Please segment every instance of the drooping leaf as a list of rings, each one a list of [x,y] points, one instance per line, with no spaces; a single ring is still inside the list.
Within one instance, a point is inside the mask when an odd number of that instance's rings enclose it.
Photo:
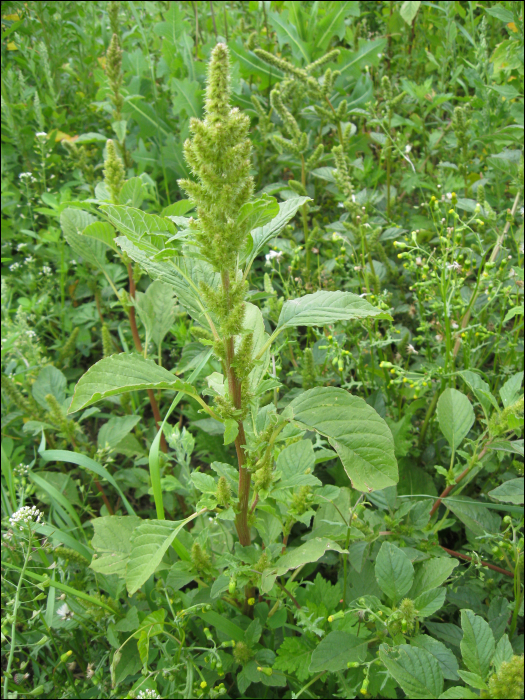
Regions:
[[[499,392],[504,406],[506,408],[517,401],[521,394],[521,385],[523,381],[523,372],[518,372],[513,375],[504,383]]]
[[[407,645],[392,647],[382,644],[379,649],[379,657],[390,673],[395,679],[409,698],[434,700],[439,697],[443,690],[444,680],[442,672],[438,662],[434,655],[424,649]]]
[[[479,375],[469,370],[460,371],[460,375],[470,388],[488,415],[490,411],[491,406],[497,410],[499,410],[498,404],[491,392],[488,384],[481,379]]]
[[[276,329],[281,329],[298,326],[324,326],[339,321],[344,321],[372,317],[379,319],[392,319],[389,314],[373,306],[360,296],[348,292],[334,291],[318,291],[293,300],[288,300],[283,305]]]
[[[456,450],[468,433],[474,422],[475,416],[472,406],[468,398],[463,393],[451,388],[447,388],[441,395],[438,401],[437,408],[437,415],[440,427],[442,432],[452,449]]]
[[[147,521],[138,526],[133,532],[131,540],[131,549],[126,568],[126,587],[130,596],[134,594],[148,579],[155,571],[169,547],[175,539],[182,528],[188,523],[204,511],[200,511],[181,521],[167,521],[163,520]]]
[[[375,566],[375,573],[376,579],[381,589],[390,599],[393,603],[397,603],[407,594],[411,587],[414,577],[414,568],[409,558],[404,554],[402,550],[395,545],[386,541],[382,544],[377,556]]]
[[[151,360],[146,360],[140,355],[121,353],[101,360],[91,367],[81,378],[75,388],[75,392],[68,413],[73,413],[110,396],[118,395],[132,390],[147,389],[168,389],[194,394],[196,389],[186,384],[165,369],[157,365]]]
[[[305,392],[295,399],[290,404],[295,420],[327,437],[339,456],[354,488],[361,491],[378,490],[394,485],[398,479],[397,463],[394,454],[394,442],[388,426],[375,410],[362,399],[351,395],[341,388],[329,387],[318,387]]]

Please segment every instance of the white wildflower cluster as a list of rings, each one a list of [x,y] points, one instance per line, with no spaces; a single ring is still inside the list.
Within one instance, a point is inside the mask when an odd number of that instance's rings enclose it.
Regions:
[[[29,465],[23,464],[18,464],[20,465],[13,467],[13,472],[16,476],[21,477],[26,476],[28,473],[30,468]]]
[[[17,244],[17,251],[20,251],[24,249],[28,244],[24,242]]]
[[[48,135],[46,132],[36,132],[35,136],[41,143],[45,143],[43,142],[47,141]]]
[[[151,689],[147,689],[139,691],[136,697],[140,699],[159,699],[162,697],[155,690]]]
[[[18,528],[21,532],[24,528],[24,524],[28,525],[32,523],[38,524],[43,522],[43,513],[34,506],[24,506],[10,516],[10,525],[14,528]]]
[[[46,265],[43,265],[41,269],[41,274],[45,276],[50,276],[52,273],[53,272],[51,267]]]
[[[31,172],[24,172],[19,174],[19,179],[26,184],[31,183],[33,183],[37,181],[36,179]]]
[[[19,262],[14,262],[9,266],[9,270],[13,272],[19,269],[21,265],[20,264]]]

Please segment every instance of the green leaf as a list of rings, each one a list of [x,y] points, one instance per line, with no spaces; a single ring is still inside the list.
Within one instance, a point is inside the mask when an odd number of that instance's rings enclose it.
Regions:
[[[98,447],[103,448],[107,446],[112,447],[116,447],[142,419],[139,415],[128,415],[121,417],[112,417],[103,425],[98,434],[97,439]]]
[[[468,671],[460,670],[459,669],[458,673],[462,680],[469,685],[475,688],[483,690],[488,690],[488,686],[479,675]]]
[[[347,662],[364,662],[367,650],[367,642],[362,639],[343,631],[338,630],[334,630],[325,637],[316,648],[312,654],[311,660],[309,668],[310,673],[317,673],[324,670],[332,672],[336,672],[347,668]]]
[[[447,388],[441,395],[438,401],[437,408],[437,415],[440,427],[443,434],[449,443],[450,447],[455,451],[459,446],[468,433],[474,422],[475,416],[472,406],[468,398],[463,393],[451,388]]]
[[[304,636],[299,637],[285,637],[282,644],[277,650],[277,658],[273,664],[273,668],[295,675],[300,682],[304,682],[310,674],[309,668],[313,646],[311,641]]]
[[[134,595],[155,571],[162,560],[164,555],[183,527],[189,522],[204,512],[205,508],[181,521],[172,521],[160,520],[144,522],[133,531],[131,542],[131,552],[127,563],[125,576],[127,589],[130,596]]]
[[[508,9],[499,5],[491,7],[484,7],[486,13],[506,23],[507,24],[514,21],[514,16],[512,12]]]
[[[495,649],[495,640],[491,629],[489,625],[484,619],[479,616],[474,614],[472,610],[464,609],[461,612],[461,625],[463,632],[463,637],[460,646],[463,660],[468,669],[474,673],[478,674],[485,681],[489,673],[492,659]]]
[[[409,593],[409,597],[414,599],[426,592],[439,587],[450,575],[459,563],[456,559],[449,557],[437,557],[425,561],[415,566],[417,566],[412,587]]]
[[[445,588],[439,587],[426,591],[417,597],[414,602],[415,606],[418,611],[418,616],[421,618],[427,617],[438,611],[443,605],[445,601],[446,592]]]
[[[453,686],[439,696],[439,700],[463,700],[461,699],[470,700],[479,700],[479,695],[467,688],[462,686]]]
[[[105,204],[100,207],[112,223],[130,242],[154,253],[163,249],[166,237],[159,234],[176,234],[176,229],[173,223],[168,219],[155,215],[148,214],[139,209],[126,206]]]
[[[499,391],[504,407],[507,408],[517,401],[521,394],[521,385],[523,381],[523,372],[517,372],[508,379]]]
[[[423,649],[406,645],[402,645],[392,648],[383,643],[379,649],[379,657],[389,672],[399,684],[409,698],[434,700],[443,692],[444,679],[437,659],[429,652]]]
[[[220,284],[220,275],[205,261],[190,257],[174,257],[168,262],[151,261],[151,253],[155,254],[157,250],[148,253],[132,243],[125,237],[118,237],[116,241],[117,245],[145,270],[152,279],[157,279],[173,287],[180,303],[191,317],[204,327],[209,327],[206,310],[200,295],[199,286],[201,281],[216,289]]]
[[[354,488],[360,491],[380,490],[397,483],[398,478],[397,464],[394,454],[394,444],[391,432],[387,425],[377,412],[362,399],[351,395],[344,389],[332,387],[318,387],[305,392],[291,402],[289,406],[293,410],[294,420],[327,437],[339,456]]]
[[[202,92],[200,85],[197,81],[191,81],[187,78],[180,80],[175,78],[171,78],[170,84],[173,94],[173,110],[174,114],[179,114],[183,109],[189,117],[201,118],[202,113]]]
[[[278,40],[280,46],[287,44],[291,45],[293,57],[310,64],[311,59],[308,47],[299,37],[296,28],[286,20],[284,15],[277,12],[268,12],[270,23],[276,32]]]
[[[489,414],[491,406],[497,410],[499,410],[498,404],[495,398],[491,393],[489,385],[481,379],[479,375],[467,370],[465,370],[459,373],[465,382],[470,388],[482,406],[486,414]]]
[[[166,611],[163,607],[147,615],[140,624],[140,627],[137,631],[138,637],[137,645],[140,657],[143,664],[147,664],[149,652],[149,641],[151,637],[162,633],[164,629],[164,622]]]
[[[358,3],[352,2],[337,2],[334,9],[326,14],[324,18],[319,22],[316,33],[315,40],[316,53],[319,49],[321,52],[326,51],[333,36],[337,35],[339,39],[343,38],[345,30],[345,19],[349,16],[359,16],[359,8]]]
[[[253,261],[257,256],[263,247],[279,234],[284,227],[296,213],[301,206],[308,201],[312,201],[310,197],[295,197],[279,204],[279,212],[270,222],[260,228],[256,228],[251,231],[251,237],[252,245],[251,249],[247,254],[247,267],[250,267]]]
[[[61,227],[66,241],[71,247],[76,255],[80,257],[86,262],[90,263],[100,268],[105,263],[106,245],[100,241],[82,235],[82,233],[88,226],[96,221],[95,217],[84,211],[79,209],[67,208],[61,213],[60,218]]]
[[[497,500],[503,502],[508,502],[518,504],[524,504],[524,483],[522,478],[516,478],[514,479],[510,479],[494,489],[490,491],[488,495]]]
[[[487,533],[498,532],[501,520],[500,516],[493,512],[478,501],[464,496],[459,495],[452,498],[443,499],[444,504],[477,536],[482,536]]]
[[[143,522],[136,516],[104,516],[91,521],[94,528],[94,535],[92,539],[92,545],[96,552],[96,556],[92,559],[90,568],[99,573],[106,575],[115,574],[123,579],[131,550],[131,538],[133,531]]]
[[[179,560],[170,568],[166,581],[166,588],[171,589],[174,591],[178,591],[192,581],[193,581],[196,575],[194,568],[191,562]]]
[[[87,226],[82,232],[82,235],[98,240],[111,248],[118,253],[118,249],[114,241],[115,235],[115,230],[111,224],[104,222],[95,221]]]
[[[208,626],[212,626],[214,627],[226,635],[228,639],[234,640],[237,642],[244,642],[244,637],[245,635],[244,630],[227,618],[214,611],[208,612],[200,612],[196,613],[206,624]]]
[[[140,177],[133,177],[125,182],[119,194],[119,204],[129,207],[138,208],[141,206],[144,198],[144,189],[142,181]]]
[[[379,586],[394,604],[401,600],[408,592],[411,588],[414,576],[414,569],[411,562],[401,549],[394,545],[394,544],[384,541],[377,555],[375,566],[375,575]]]
[[[224,423],[225,428],[224,437],[224,445],[228,445],[236,440],[239,430],[238,422],[234,419],[227,419]]]
[[[188,394],[195,394],[195,389],[177,378],[167,370],[157,365],[151,360],[146,360],[140,355],[121,353],[101,360],[90,368],[81,378],[75,388],[75,392],[68,413],[73,413],[110,396],[118,395],[132,390],[147,389],[170,389],[174,391],[182,391]]]
[[[510,642],[507,634],[503,634],[496,646],[493,661],[497,673],[500,667],[503,662],[510,662],[514,654],[514,651]]]
[[[410,640],[411,645],[419,648],[424,649],[435,657],[440,667],[445,679],[455,681],[459,680],[458,671],[459,666],[455,655],[446,645],[434,638],[424,634],[421,634]]]
[[[405,0],[402,4],[400,10],[400,14],[403,19],[406,23],[410,25],[413,21],[419,9],[421,2],[412,0]]]
[[[48,365],[40,370],[37,378],[32,386],[32,395],[39,405],[47,411],[50,409],[45,399],[45,395],[52,394],[61,405],[65,400],[65,393],[67,385],[67,380],[64,374],[58,369],[51,365]]]
[[[174,324],[176,303],[174,297],[174,288],[157,280],[149,285],[145,293],[140,292],[136,292],[136,304],[138,313],[144,325],[147,330],[148,336],[152,338],[158,349],[162,344],[164,338]]]
[[[279,206],[276,199],[264,193],[262,197],[250,202],[245,203],[240,209],[237,218],[237,224],[243,227],[247,233],[264,226],[273,220],[279,213]]]
[[[344,551],[338,544],[325,538],[313,538],[304,544],[294,549],[288,551],[278,559],[275,565],[278,570],[284,570],[283,573],[288,570],[297,568],[306,563],[318,561],[324,553],[328,550],[340,552]]]
[[[524,305],[522,304],[523,305],[516,306],[510,309],[505,316],[504,321],[503,319],[503,324],[507,323],[509,321],[517,315],[524,315]]]
[[[344,321],[372,317],[379,319],[392,319],[389,314],[372,306],[369,302],[357,295],[348,292],[334,291],[318,291],[293,300],[289,300],[284,303],[281,311],[276,330],[299,326],[323,326],[331,324],[337,321]]]
[[[162,217],[173,216],[183,216],[190,211],[195,208],[195,204],[190,200],[186,199],[182,199],[170,205],[162,210]]]
[[[321,486],[322,484],[320,480],[312,474],[315,466],[315,457],[312,444],[310,440],[301,440],[286,447],[279,455],[277,461],[277,470],[281,470],[281,480],[276,483],[273,489],[275,491],[286,488],[295,488],[299,486]]]

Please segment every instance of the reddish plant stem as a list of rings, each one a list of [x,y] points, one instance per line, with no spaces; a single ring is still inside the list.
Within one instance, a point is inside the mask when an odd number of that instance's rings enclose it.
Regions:
[[[430,517],[432,517],[435,513],[439,507],[443,499],[446,498],[456,485],[465,478],[471,469],[473,465],[469,465],[456,479],[454,483],[447,486],[435,502],[430,512]],[[489,448],[489,444],[487,443],[479,455],[476,461],[480,461],[484,456]]]
[[[495,571],[508,576],[514,578],[514,574],[509,571],[489,563],[481,561],[481,565],[491,569]],[[448,553],[453,556],[459,558],[472,562],[473,558],[469,556],[444,547],[440,545],[441,548]]]
[[[114,511],[104,491],[102,486],[99,481],[95,478],[94,479],[94,483],[97,489],[100,493],[103,501],[110,515],[114,515]]]
[[[128,316],[135,348],[140,353],[144,352],[138,331],[134,307],[130,306],[128,310]],[[159,431],[162,421],[158,405],[153,390],[149,389],[147,392],[157,428]],[[136,288],[131,264],[127,264],[127,268],[128,272],[130,296],[135,300]],[[161,450],[166,454],[168,449],[164,434],[161,434],[160,442]]]

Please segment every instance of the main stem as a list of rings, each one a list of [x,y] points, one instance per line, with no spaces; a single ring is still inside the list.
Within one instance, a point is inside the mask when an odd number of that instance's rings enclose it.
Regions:
[[[250,529],[248,523],[249,496],[251,476],[248,469],[244,467],[246,460],[243,446],[247,443],[242,420],[238,420],[238,433],[235,443],[239,468],[239,511],[236,516],[235,522],[240,544],[244,546],[249,546],[251,542]],[[241,381],[237,378],[232,364],[235,356],[233,337],[224,339],[225,349],[225,366],[230,396],[232,399],[236,409],[242,408],[241,388]],[[222,284],[228,307],[230,309],[230,280],[228,270],[221,273]]]

